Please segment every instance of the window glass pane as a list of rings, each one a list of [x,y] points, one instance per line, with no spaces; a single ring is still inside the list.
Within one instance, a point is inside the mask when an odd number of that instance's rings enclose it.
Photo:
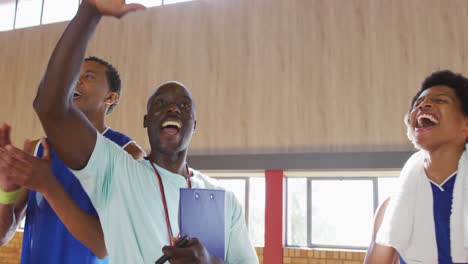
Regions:
[[[250,237],[254,245],[259,246],[264,246],[265,213],[265,179],[260,177],[253,177],[249,179],[250,184],[249,201],[249,218],[248,222]]]
[[[245,190],[246,180],[244,179],[228,179],[224,178],[222,179],[218,179],[220,185],[226,189],[232,191],[235,195],[241,204],[244,212],[245,214]]]
[[[0,31],[10,30],[13,29],[13,25],[15,12],[15,7],[16,3],[15,0],[0,0]]]
[[[383,178],[378,178],[378,201],[379,205],[388,197],[394,192],[398,184],[398,177],[381,177]]]
[[[311,201],[312,205],[311,214],[311,236],[313,244],[337,246],[348,246],[367,247],[371,236],[373,213],[373,185],[371,180],[313,180],[311,188]]]
[[[163,0],[129,0],[131,1],[126,1],[127,5],[129,3],[138,3],[143,5],[147,7],[160,6],[162,1]]]
[[[287,226],[287,244],[297,246],[307,246],[307,178],[288,178],[287,181]]]
[[[18,3],[16,17],[15,28],[20,28],[38,25],[40,24],[40,20],[42,5],[42,0],[18,0]]]
[[[164,5],[183,2],[194,1],[192,0],[164,0]]]
[[[43,13],[42,24],[46,24],[51,23],[69,20],[73,18],[77,11],[78,7],[78,0],[44,0],[44,6]]]

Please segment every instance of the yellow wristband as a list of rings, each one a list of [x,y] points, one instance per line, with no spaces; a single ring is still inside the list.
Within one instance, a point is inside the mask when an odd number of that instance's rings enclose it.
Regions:
[[[9,204],[13,204],[15,203],[20,191],[21,191],[21,188],[18,189],[10,192],[7,192],[3,191],[0,187],[0,204],[8,205]]]

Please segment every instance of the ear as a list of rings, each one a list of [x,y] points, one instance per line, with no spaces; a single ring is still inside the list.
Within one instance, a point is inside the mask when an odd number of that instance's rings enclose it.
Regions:
[[[194,124],[193,133],[197,132],[196,131],[196,128],[197,122],[195,119]]]
[[[463,121],[464,123],[462,130],[462,131],[465,135],[465,136],[467,139],[468,141],[468,116],[466,117],[465,117]]]
[[[147,128],[147,115],[144,115],[144,120],[143,127],[146,128]]]
[[[107,96],[105,100],[105,103],[109,106],[113,105],[118,103],[119,97],[118,93],[114,92],[108,92]]]

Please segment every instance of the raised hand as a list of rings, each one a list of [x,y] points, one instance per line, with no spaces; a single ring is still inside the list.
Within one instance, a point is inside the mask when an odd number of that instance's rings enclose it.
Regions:
[[[122,17],[130,12],[147,9],[144,5],[143,5],[135,3],[127,4],[126,5],[125,0],[87,0],[88,2],[89,3],[96,7],[96,8],[102,15],[113,16],[118,18]]]
[[[200,242],[197,238],[192,238],[185,247],[179,248],[175,247],[167,246],[163,248],[163,252],[170,258],[170,264],[185,264],[192,263],[209,264],[213,264],[226,263],[216,257],[211,256],[207,250]]]
[[[0,154],[2,157],[0,161],[1,166],[8,172],[7,177],[8,181],[24,187],[30,189],[43,193],[47,192],[47,188],[52,180],[55,180],[51,167],[50,154],[50,149],[45,139],[44,138],[40,141],[44,148],[44,154],[42,158],[35,157],[25,151],[32,148],[30,140],[25,140],[24,150],[19,149],[11,144],[4,147],[5,148],[0,148]]]
[[[19,188],[20,186],[12,182],[8,179],[8,169],[3,161],[3,155],[1,151],[0,152],[0,188],[4,191],[8,192],[13,191]],[[6,145],[11,145],[11,127],[7,124],[3,124],[0,128],[0,150],[5,150]]]
[[[3,147],[9,144],[11,144],[11,127],[7,124],[4,123],[0,128],[0,147]]]

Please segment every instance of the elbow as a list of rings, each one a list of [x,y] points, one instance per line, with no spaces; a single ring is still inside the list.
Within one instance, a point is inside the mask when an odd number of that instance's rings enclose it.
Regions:
[[[95,250],[97,251],[93,252],[96,256],[97,258],[102,260],[102,259],[106,258],[108,254],[107,255],[107,251],[105,247],[105,245],[103,249]]]
[[[33,102],[33,107],[35,111],[42,120],[42,117],[47,116],[50,111],[50,105],[47,105],[47,104],[43,98],[38,94],[37,94]]]
[[[38,94],[35,98],[33,102],[33,106],[34,110],[41,121],[42,122],[62,120],[68,111],[67,110],[67,105],[60,104],[54,103],[51,98],[46,98]]]

